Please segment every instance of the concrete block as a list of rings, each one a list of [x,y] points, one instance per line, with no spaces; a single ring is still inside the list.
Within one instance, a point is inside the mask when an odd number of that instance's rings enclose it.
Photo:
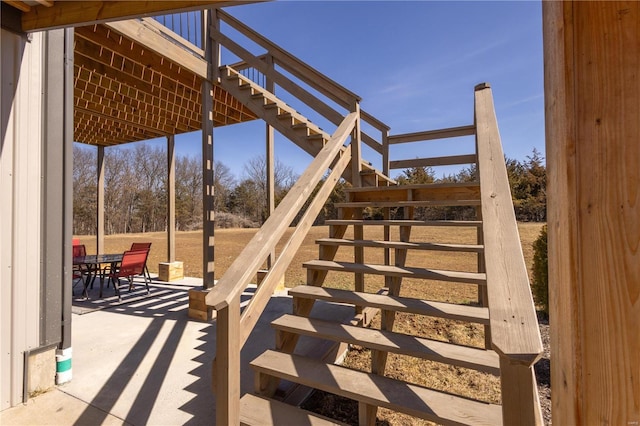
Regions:
[[[29,354],[27,361],[28,365],[27,389],[28,395],[33,396],[47,391],[55,386],[56,372],[56,348],[53,347],[44,351]]]
[[[172,262],[163,262],[159,263],[158,272],[159,270],[158,280],[168,282],[170,281],[182,279],[184,278],[184,273],[183,262],[179,261]]]

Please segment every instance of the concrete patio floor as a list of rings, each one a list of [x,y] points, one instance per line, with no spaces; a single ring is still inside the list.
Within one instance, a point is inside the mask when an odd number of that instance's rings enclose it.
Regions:
[[[170,284],[173,291],[140,301],[72,317],[73,380],[41,395],[32,398],[25,404],[0,412],[0,424],[5,425],[210,425],[215,423],[215,397],[212,390],[211,367],[215,352],[215,324],[192,320],[187,317],[188,290],[200,284],[192,279]],[[285,291],[274,294],[241,354],[243,369],[241,376],[242,394],[253,390],[253,374],[247,363],[266,349],[274,347],[275,337],[269,323],[280,315],[291,312],[292,304]],[[353,311],[345,309],[345,318]],[[321,311],[323,306],[316,306],[316,310]]]

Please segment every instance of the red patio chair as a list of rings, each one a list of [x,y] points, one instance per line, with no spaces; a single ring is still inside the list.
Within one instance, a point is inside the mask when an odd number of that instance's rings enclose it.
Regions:
[[[119,300],[121,299],[119,288],[121,278],[128,278],[129,290],[133,289],[133,276],[142,275],[145,281],[145,284],[148,294],[150,290],[146,275],[144,273],[144,268],[148,254],[148,250],[140,250],[138,251],[125,251],[122,260],[119,265],[109,271],[108,280],[113,283],[117,295]]]
[[[86,271],[83,269],[82,265],[75,265],[74,263],[72,271],[72,293],[73,295],[73,290],[78,283],[78,282],[82,282],[84,288],[84,284],[85,277],[84,275]],[[73,239],[72,254],[73,258],[86,256],[86,250],[85,245],[77,243],[78,239]]]
[[[133,242],[130,249],[132,251],[146,250],[149,252],[152,243],[139,243]],[[145,260],[144,272],[145,270],[146,277],[149,281],[151,283],[151,279],[146,262]]]

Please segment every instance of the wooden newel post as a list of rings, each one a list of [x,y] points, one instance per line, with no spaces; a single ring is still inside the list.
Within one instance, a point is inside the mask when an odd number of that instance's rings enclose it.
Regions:
[[[228,306],[217,311],[216,332],[216,357],[213,368],[215,369],[214,375],[216,394],[216,425],[239,425],[240,377],[240,296],[232,300]]]
[[[501,356],[500,359],[501,381],[501,389],[503,413],[503,424],[508,425],[531,426],[542,426],[543,422],[536,383],[534,369],[526,364],[512,363],[507,357]]]

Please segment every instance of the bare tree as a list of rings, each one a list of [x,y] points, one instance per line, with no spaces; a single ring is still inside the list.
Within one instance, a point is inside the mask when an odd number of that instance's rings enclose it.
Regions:
[[[267,174],[266,157],[264,155],[254,157],[248,161],[244,168],[245,181],[251,181],[255,191],[257,191],[257,212],[251,212],[251,216],[255,217],[263,223],[268,215],[267,196]],[[276,206],[293,185],[299,176],[294,172],[293,168],[276,159],[274,166],[274,184],[275,200]]]
[[[214,210],[218,212],[228,211],[229,196],[236,185],[236,180],[230,168],[221,162],[216,161],[214,167]]]
[[[73,149],[73,210],[74,214],[73,225],[73,233],[77,235],[88,234],[94,233],[96,228],[96,217],[95,208],[97,196],[96,189],[96,165],[97,157],[95,149],[91,149],[74,144]]]
[[[176,228],[183,230],[191,230],[201,228],[202,224],[202,168],[200,158],[184,156],[176,158]]]

